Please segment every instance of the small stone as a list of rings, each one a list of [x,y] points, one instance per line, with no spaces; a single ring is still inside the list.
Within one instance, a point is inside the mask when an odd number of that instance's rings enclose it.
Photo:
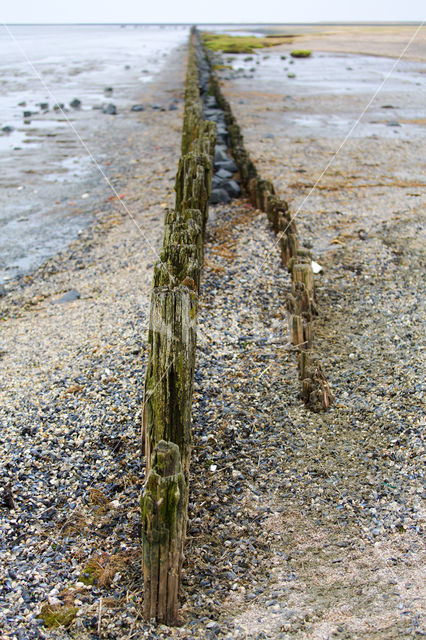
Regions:
[[[174,111],[178,109],[178,108],[175,103],[171,103],[168,108],[169,111]]]
[[[73,289],[66,293],[57,300],[56,299],[55,303],[60,304],[72,302],[80,298],[80,293],[75,289]]]
[[[115,105],[113,103],[109,103],[109,104],[104,106],[102,110],[103,113],[111,115],[115,115],[117,114],[117,110]]]
[[[80,100],[76,98],[70,102],[71,109],[72,108],[76,110],[77,110],[81,108],[82,104],[81,100]]]
[[[211,204],[228,203],[231,201],[231,198],[225,189],[219,188],[217,189],[212,189],[211,193],[210,202]]]
[[[143,104],[136,104],[131,107],[131,111],[138,112],[146,110]]]
[[[241,190],[239,185],[238,184],[235,180],[229,180],[223,184],[223,189],[225,189],[228,194],[233,198],[239,197],[240,193],[241,195]]]
[[[226,180],[233,177],[231,172],[224,169],[221,169],[214,174],[219,178],[223,180]]]

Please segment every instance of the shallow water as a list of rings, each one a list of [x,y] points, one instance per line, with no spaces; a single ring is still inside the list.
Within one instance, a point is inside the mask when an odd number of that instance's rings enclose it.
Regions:
[[[112,126],[116,132],[121,128],[124,136],[138,127],[137,114],[130,111],[132,104],[143,101],[144,88],[158,74],[175,48],[187,42],[188,28],[181,26],[78,26],[53,25],[49,26],[20,26],[0,27],[0,283],[30,271],[67,246],[92,219],[94,210],[100,206],[96,199],[104,187],[103,180],[78,137],[84,140],[97,162],[102,163],[106,158],[106,143]],[[113,102],[119,115],[111,116],[93,108]],[[81,109],[75,111],[68,105],[75,97],[82,101]],[[64,104],[64,112],[52,110],[55,103]],[[39,103],[48,103],[48,110],[42,110]],[[24,118],[24,111],[32,111],[32,116]],[[2,131],[3,127],[12,127],[12,132]],[[87,191],[91,198],[82,200]],[[112,93],[104,91],[109,87],[113,89]]]

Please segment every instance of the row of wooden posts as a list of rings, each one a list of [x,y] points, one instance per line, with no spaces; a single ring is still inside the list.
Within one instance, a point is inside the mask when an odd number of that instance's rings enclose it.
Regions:
[[[290,327],[291,343],[298,356],[299,374],[302,385],[302,397],[306,405],[314,411],[327,410],[333,400],[333,395],[323,373],[320,361],[313,351],[314,319],[317,313],[312,256],[308,250],[301,247],[295,221],[286,202],[277,197],[274,186],[270,181],[262,179],[244,146],[243,135],[229,104],[222,92],[217,76],[212,72],[211,79],[211,86],[217,102],[224,112],[232,153],[239,170],[241,181],[247,192],[253,205],[258,209],[266,212],[269,221],[278,238],[282,261],[291,274],[292,287],[287,304],[290,316]]]
[[[197,58],[197,33],[192,29],[189,43],[181,155],[179,162],[175,187],[176,194],[174,210],[166,211],[163,243],[160,258],[155,265],[148,340],[149,344],[149,355],[146,374],[143,422],[143,437],[146,460],[146,482],[141,500],[143,545],[144,611],[145,619],[175,625],[178,615],[178,594],[187,522],[189,469],[191,450],[191,416],[200,280],[203,262],[203,248],[211,187],[212,170],[216,137],[215,122],[203,121]]]

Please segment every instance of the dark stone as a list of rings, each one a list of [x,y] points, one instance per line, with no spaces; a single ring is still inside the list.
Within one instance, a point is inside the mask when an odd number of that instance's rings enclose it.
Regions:
[[[22,107],[26,107],[26,101],[21,101],[23,102],[18,103],[18,106]]]
[[[71,108],[76,109],[76,110],[81,108],[82,103],[80,102],[82,101],[76,98],[70,102],[70,104]]]
[[[104,89],[104,93],[107,94],[112,94],[113,92],[113,88],[111,87],[105,87]]]
[[[224,183],[223,184],[223,189],[225,189],[228,194],[233,198],[239,197],[240,193],[241,195],[241,190],[239,185],[238,184],[235,180],[230,180]]]
[[[152,104],[150,105],[153,110],[158,110],[162,111],[166,110],[160,105],[156,104]]]
[[[173,111],[178,109],[178,108],[175,103],[171,103],[168,108],[169,111]]]
[[[391,121],[387,123],[387,126],[390,127],[399,127],[401,126],[399,122],[395,121]]]
[[[143,104],[136,104],[131,107],[131,111],[138,112],[146,110]]]
[[[56,299],[55,303],[59,304],[72,302],[80,298],[80,293],[75,289],[73,289],[66,293],[57,300]]]
[[[126,64],[124,68],[126,69],[124,70],[130,70],[131,66]]]
[[[215,97],[209,95],[205,97],[204,102],[207,107],[216,108],[218,107],[217,102]]]
[[[214,189],[211,191],[210,202],[212,204],[225,203],[229,203],[231,200],[231,198],[225,189],[219,188],[218,189]]]
[[[2,132],[8,134],[9,134],[14,131],[14,127],[13,127],[9,125],[4,125],[6,126],[2,127]]]
[[[49,104],[47,103],[40,103],[39,105],[41,110],[44,111],[48,111],[49,109]]]
[[[224,147],[216,146],[215,151],[214,162],[215,164],[222,161],[228,161],[229,157],[226,151],[226,147]]]
[[[237,171],[237,167],[234,161],[230,158],[226,159],[228,160],[223,161],[215,162],[214,166],[218,169],[223,169],[232,173],[234,173]]]
[[[7,295],[7,291],[4,285],[2,284],[0,284],[0,297],[3,297]]]
[[[27,110],[23,112],[23,117],[26,118],[30,118],[32,114],[32,112]]]
[[[273,139],[276,137],[272,134],[268,133],[267,135],[266,133],[263,137],[266,139]]]
[[[59,111],[64,109],[64,103],[58,103],[54,105],[53,108],[54,111]]]
[[[117,110],[115,105],[111,103],[107,104],[109,105],[104,105],[102,111],[102,112],[106,114],[115,115],[117,114]]]
[[[223,180],[217,177],[218,176],[213,176],[212,179],[212,189],[218,188],[219,187],[223,184]]]
[[[232,173],[224,169],[221,169],[215,173],[215,175],[223,180],[228,180],[226,179],[232,178]]]

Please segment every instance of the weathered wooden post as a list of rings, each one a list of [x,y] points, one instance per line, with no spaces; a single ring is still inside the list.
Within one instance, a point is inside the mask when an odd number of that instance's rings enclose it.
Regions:
[[[170,441],[178,445],[181,455],[183,472],[187,478],[192,438],[191,433],[191,418],[193,379],[195,363],[196,337],[196,327],[198,308],[198,294],[185,286],[181,285],[175,288],[165,287],[155,288],[152,294],[150,324],[148,339],[150,350],[145,382],[144,432],[145,436],[145,451],[148,471],[152,452],[160,440]]]
[[[187,486],[182,469],[179,448],[176,444],[160,440],[153,451],[150,469],[141,502],[143,543],[144,591],[144,615],[147,620],[154,620],[166,624],[176,624],[178,620],[178,589],[183,557],[183,549],[186,524]]]

